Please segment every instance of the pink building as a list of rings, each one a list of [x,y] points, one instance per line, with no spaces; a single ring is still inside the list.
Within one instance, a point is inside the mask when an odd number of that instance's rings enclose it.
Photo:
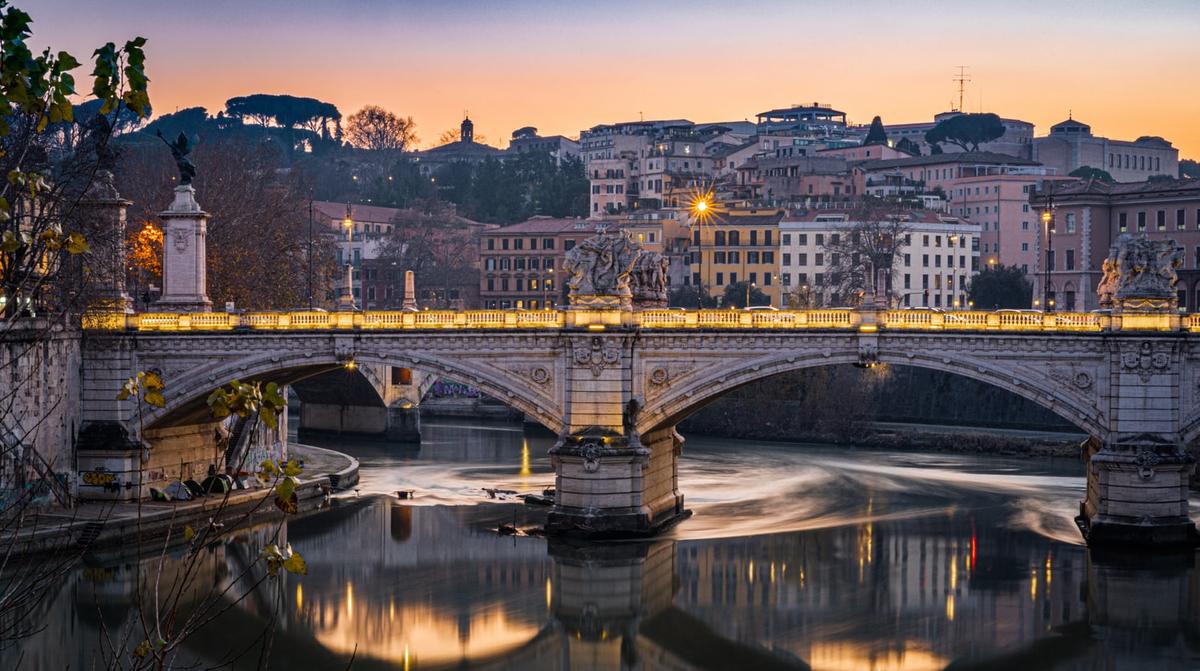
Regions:
[[[1102,264],[1115,240],[1124,233],[1174,241],[1185,250],[1183,267],[1179,269],[1177,292],[1180,308],[1194,313],[1200,303],[1200,180],[1181,179],[1112,184],[1094,180],[1049,184],[1033,195],[1032,206],[1038,215],[1047,208],[1053,211],[1053,227],[1048,233],[1039,221],[1037,266],[1031,269],[1035,301],[1041,298],[1048,268],[1049,295],[1060,310],[1092,310],[1098,307],[1096,288],[1102,275]]]
[[[1038,213],[1030,203],[1030,194],[1042,189],[1045,183],[1051,181],[1077,181],[1073,178],[1020,173],[1011,173],[960,178],[951,189],[949,212],[980,225],[980,258],[985,266],[1016,266],[1028,273],[1037,266],[1038,230]]]

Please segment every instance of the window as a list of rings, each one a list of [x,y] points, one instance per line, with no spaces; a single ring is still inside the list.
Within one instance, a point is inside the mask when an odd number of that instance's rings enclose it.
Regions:
[[[731,272],[729,278],[729,283],[732,284],[736,284],[738,281],[738,276],[736,272]]]
[[[930,240],[929,235],[925,234],[927,235],[923,235],[923,243],[922,241],[923,246],[928,247],[930,243]]]
[[[726,264],[726,252],[719,251],[713,253],[713,264]]]
[[[732,264],[736,264],[740,263],[740,252],[736,251],[732,251],[728,253],[728,263]]]
[[[1146,213],[1143,211],[1137,213],[1137,232],[1146,232]]]
[[[763,251],[762,254],[762,263],[769,264],[774,264],[774,251]]]
[[[1055,263],[1055,250],[1046,250],[1046,266],[1048,270],[1052,271],[1056,270]]]
[[[716,285],[720,286],[724,284],[724,272],[716,272]]]
[[[740,244],[740,231],[730,231],[728,234],[728,244],[731,246],[735,246]]]
[[[524,247],[524,239],[518,238],[514,240],[514,250],[522,250]]]
[[[928,267],[929,265],[929,255],[927,254],[923,254],[922,257],[922,266],[924,267]]]
[[[551,257],[547,257],[543,259],[543,270],[554,270],[554,259]]]
[[[903,289],[911,289],[911,275],[907,273],[903,275]]]
[[[763,244],[768,246],[772,245],[772,230],[765,230],[763,236]]]
[[[757,245],[757,230],[750,230],[749,233],[749,245]]]
[[[1118,222],[1119,232],[1127,232],[1128,228],[1127,217],[1127,213],[1121,212],[1118,216]]]
[[[808,265],[807,253],[799,253],[797,256],[797,264],[803,266]]]
[[[726,246],[726,231],[716,231],[714,235],[714,244],[718,246]]]
[[[823,245],[824,243],[824,234],[820,233],[819,233],[815,235],[815,241],[817,245]]]
[[[934,263],[935,267],[941,267],[941,255],[935,254],[934,257]]]
[[[1066,216],[1066,233],[1071,234],[1075,233],[1076,225],[1076,213],[1068,213]]]
[[[906,267],[911,265],[911,254],[907,253],[906,252],[903,256],[903,260],[904,264]]]
[[[1166,210],[1157,210],[1156,215],[1156,229],[1159,231],[1166,231]]]
[[[542,241],[542,248],[548,250],[554,249],[555,245],[555,240],[552,238],[544,238]]]
[[[824,284],[824,273],[816,273],[814,277],[814,284],[819,286]]]
[[[747,259],[746,263],[755,264],[759,263],[759,252],[755,251],[748,251],[746,255]]]
[[[782,264],[780,265],[787,266],[791,265],[791,253],[782,253]]]
[[[1075,270],[1075,257],[1073,249],[1068,249],[1065,253],[1065,258],[1066,270]]]
[[[514,259],[513,265],[513,269],[518,271],[525,270],[525,258],[519,258]]]
[[[495,289],[495,284],[494,279],[490,278],[487,281],[487,290],[490,291],[494,291]]]
[[[496,259],[493,257],[488,257],[485,261],[485,270],[492,271],[496,269]]]
[[[824,266],[824,253],[815,253],[815,266]]]
[[[785,233],[781,234],[782,240],[783,245],[791,245],[791,234]]]
[[[495,248],[495,239],[491,238],[490,237],[487,241],[487,249],[490,250],[494,250]]]
[[[509,248],[509,239],[505,238],[506,239],[502,239],[502,249],[504,250],[508,250]]]

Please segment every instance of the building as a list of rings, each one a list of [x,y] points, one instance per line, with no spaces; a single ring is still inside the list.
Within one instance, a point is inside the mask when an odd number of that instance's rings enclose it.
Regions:
[[[797,155],[776,156],[762,154],[748,160],[738,167],[738,183],[749,191],[753,200],[773,206],[814,207],[821,203],[844,203],[862,196],[864,184],[864,171],[842,158],[832,157]]]
[[[578,142],[562,135],[544,136],[538,136],[536,127],[528,126],[513,131],[507,153],[512,154],[520,154],[534,152],[545,152],[554,158],[557,164],[570,158],[578,158],[580,154],[580,146]]]
[[[1039,301],[1047,293],[1058,310],[1090,310],[1099,308],[1096,290],[1103,273],[1103,263],[1118,236],[1125,233],[1175,241],[1185,252],[1177,287],[1179,308],[1192,312],[1200,305],[1200,180],[1162,180],[1112,184],[1095,179],[1051,184],[1032,195],[1032,204],[1039,217],[1037,264],[1032,270],[1035,300]],[[1040,225],[1040,212],[1053,211],[1053,226],[1048,231]],[[1047,270],[1049,277],[1049,293],[1044,291]]]
[[[403,299],[404,271],[409,270],[396,259],[387,257],[386,244],[403,218],[412,211],[378,206],[321,201],[312,201],[314,227],[323,235],[334,241],[338,271],[336,284],[344,284],[344,268],[348,257],[353,264],[353,294],[357,304],[365,309],[400,309]],[[477,222],[449,213],[457,226],[429,242],[433,245],[452,245],[457,250],[455,268],[432,268],[416,273],[415,281],[419,306],[477,308],[478,276],[474,274],[478,266],[478,240],[481,233],[499,226]]]
[[[688,265],[692,275],[685,278],[685,285],[701,286],[710,295],[720,299],[728,285],[748,282],[770,297],[772,305],[779,302],[778,254],[779,250],[778,224],[784,213],[782,209],[741,208],[716,210],[702,223],[691,221]]]
[[[893,304],[904,306],[966,308],[970,278],[979,271],[979,226],[959,218],[924,210],[912,210],[899,215],[906,225],[905,240],[894,263],[894,285],[891,292]],[[827,304],[829,291],[825,277],[830,266],[837,264],[829,247],[836,246],[841,236],[849,235],[863,222],[855,220],[855,212],[847,210],[797,210],[782,218],[779,223],[780,257],[778,274],[784,293],[774,304],[787,306],[787,294],[799,289],[817,296],[822,304]]]
[[[590,216],[595,218],[636,208],[642,182],[640,172],[642,159],[660,137],[694,132],[694,124],[687,119],[628,122],[595,126],[580,133],[580,150],[590,182],[591,192],[589,207]]]
[[[480,163],[487,159],[501,159],[505,154],[504,150],[474,141],[473,121],[465,117],[460,125],[460,132],[458,140],[423,151],[413,152],[411,158],[416,161],[422,173],[428,175],[433,175],[442,167],[455,163]]]
[[[756,135],[759,145],[759,157],[783,158],[812,156],[825,149],[855,146],[861,144],[861,138],[851,131],[847,125],[845,113],[820,102],[806,105],[799,105],[762,112],[756,115],[758,122]]]
[[[563,267],[566,254],[580,242],[605,229],[614,227],[626,230],[649,251],[662,251],[661,223],[650,220],[605,221],[592,219],[560,218],[537,216],[523,222],[482,232],[480,236],[480,261],[479,296],[483,307],[489,309],[550,309],[567,303],[567,275]]]
[[[980,225],[980,258],[985,266],[1015,266],[1028,273],[1037,265],[1038,214],[1029,202],[1031,194],[1041,189],[1049,182],[1077,181],[1075,178],[1021,171],[959,178],[950,189],[948,213]]]
[[[1178,176],[1178,150],[1161,137],[1144,136],[1132,141],[1123,141],[1094,136],[1089,125],[1070,118],[1051,127],[1049,136],[1034,139],[1032,158],[1064,176],[1081,167],[1090,167],[1105,170],[1118,182],[1139,182],[1155,175]]]
[[[1001,138],[980,145],[979,151],[1006,155],[1026,159],[1034,158],[1032,148],[1034,137],[1034,125],[1030,122],[1015,119],[1001,118],[1005,131]],[[932,121],[900,124],[885,124],[884,128],[893,145],[901,140],[906,139],[916,144],[926,156],[933,150],[925,138],[925,134],[943,120],[964,114],[958,110],[937,114]],[[944,153],[955,153],[963,151],[960,147],[943,142],[940,147]],[[869,125],[854,126],[853,131],[864,137],[869,129]]]

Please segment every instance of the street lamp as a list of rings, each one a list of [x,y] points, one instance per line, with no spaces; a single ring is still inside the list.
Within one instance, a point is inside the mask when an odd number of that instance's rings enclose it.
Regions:
[[[712,215],[712,209],[711,194],[706,192],[697,195],[690,204],[697,233],[699,277],[698,288],[698,308],[703,308],[703,298],[706,294],[705,287],[703,243],[703,225]]]
[[[346,269],[345,288],[339,300],[338,309],[344,311],[351,311],[356,309],[353,293],[353,289],[352,274],[353,270],[352,245],[353,223],[351,215],[351,206],[347,204],[345,217],[342,223],[346,231],[347,243],[346,260]]]
[[[745,307],[750,307],[750,297],[751,289],[757,288],[756,283],[751,282],[746,284]]]
[[[1045,257],[1043,263],[1043,304],[1047,312],[1052,310],[1053,304],[1050,298],[1050,265],[1053,258],[1052,236],[1054,229],[1054,222],[1053,203],[1051,199],[1041,214],[1041,219],[1044,229],[1044,239],[1046,243]]]

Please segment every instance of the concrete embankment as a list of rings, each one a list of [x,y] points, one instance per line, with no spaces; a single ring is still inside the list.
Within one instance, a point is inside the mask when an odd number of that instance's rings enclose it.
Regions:
[[[72,510],[62,510],[40,513],[26,522],[14,540],[14,554],[61,552],[68,548],[83,548],[93,551],[136,542],[163,539],[169,532],[181,534],[184,527],[206,524],[219,512],[222,519],[215,521],[227,526],[242,526],[282,515],[275,505],[269,487],[231,491],[228,497],[217,494],[185,501],[125,503],[97,502],[81,503]],[[307,510],[321,505],[329,492],[352,487],[358,482],[359,466],[357,459],[336,451],[312,446],[291,444],[288,457],[303,461],[304,470],[296,491],[300,509]]]

